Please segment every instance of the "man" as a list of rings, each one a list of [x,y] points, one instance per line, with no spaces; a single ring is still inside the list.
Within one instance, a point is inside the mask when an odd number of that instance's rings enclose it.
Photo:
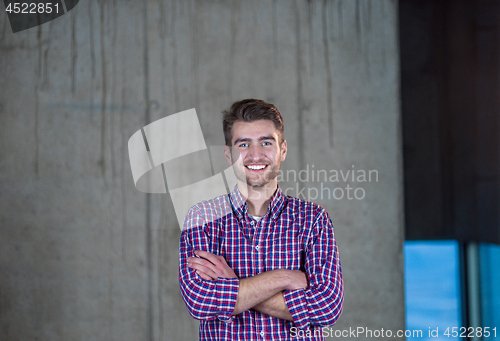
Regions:
[[[235,103],[224,114],[223,125],[226,143],[224,153],[228,164],[232,165],[238,181],[234,189],[230,194],[197,204],[191,208],[186,216],[180,242],[180,266],[179,273],[181,293],[191,315],[200,321],[200,340],[292,340],[297,335],[305,336],[309,340],[324,340],[320,327],[334,324],[342,313],[343,299],[343,284],[340,263],[332,223],[326,211],[318,205],[292,197],[284,195],[277,183],[278,170],[287,153],[287,144],[284,139],[283,118],[275,106],[260,100],[247,99]]]

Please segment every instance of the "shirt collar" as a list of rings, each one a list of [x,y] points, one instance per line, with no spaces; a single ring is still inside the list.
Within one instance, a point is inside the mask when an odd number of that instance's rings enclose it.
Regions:
[[[229,195],[231,205],[235,214],[239,219],[243,219],[248,213],[248,206],[246,200],[242,195],[238,189],[237,185],[235,185],[234,189]],[[278,184],[277,188],[270,201],[266,215],[270,215],[273,220],[277,218],[281,212],[284,206],[286,201],[286,197],[283,193],[281,189]]]

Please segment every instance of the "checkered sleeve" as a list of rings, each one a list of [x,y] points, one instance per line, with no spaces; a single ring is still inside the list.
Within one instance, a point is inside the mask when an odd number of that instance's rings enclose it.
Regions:
[[[309,281],[309,287],[305,290],[301,289],[299,290],[285,291],[284,296],[285,302],[293,318],[295,326],[300,329],[308,328],[310,324],[312,325],[325,326],[333,325],[341,315],[343,306],[343,280],[337,247],[334,234],[333,225],[326,211],[322,209],[314,222],[312,230],[315,235],[311,240],[306,251],[305,260],[305,268]]]
[[[220,278],[216,281],[210,281],[202,279],[195,271],[187,266],[187,257],[197,257],[193,251],[202,250],[212,252],[209,248],[209,238],[205,231],[206,224],[205,219],[195,207],[190,209],[184,221],[184,227],[180,241],[179,266],[179,278],[181,294],[191,316],[200,320],[209,320],[217,318],[227,323],[232,321],[234,317],[232,314],[234,310],[239,288],[239,280],[236,278]]]

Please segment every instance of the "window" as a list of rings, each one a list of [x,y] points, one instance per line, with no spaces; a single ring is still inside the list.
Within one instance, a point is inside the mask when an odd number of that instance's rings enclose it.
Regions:
[[[447,337],[443,335],[447,327],[462,327],[461,314],[461,305],[459,254],[459,246],[457,241],[407,241],[404,248],[405,263],[406,330],[422,330],[423,338],[416,338],[408,337],[407,340],[417,339],[421,340],[430,339],[435,340],[442,339],[451,340],[460,338]],[[429,332],[435,333],[437,327],[439,338],[429,337]]]

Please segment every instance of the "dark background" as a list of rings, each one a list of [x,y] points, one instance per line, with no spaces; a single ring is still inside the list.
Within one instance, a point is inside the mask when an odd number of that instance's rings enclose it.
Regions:
[[[500,5],[498,1],[428,1],[402,0],[399,4],[401,75],[406,234],[406,240],[441,239],[456,239],[463,242],[473,241],[478,242],[500,243],[499,222],[499,117],[500,101],[499,71]]]

